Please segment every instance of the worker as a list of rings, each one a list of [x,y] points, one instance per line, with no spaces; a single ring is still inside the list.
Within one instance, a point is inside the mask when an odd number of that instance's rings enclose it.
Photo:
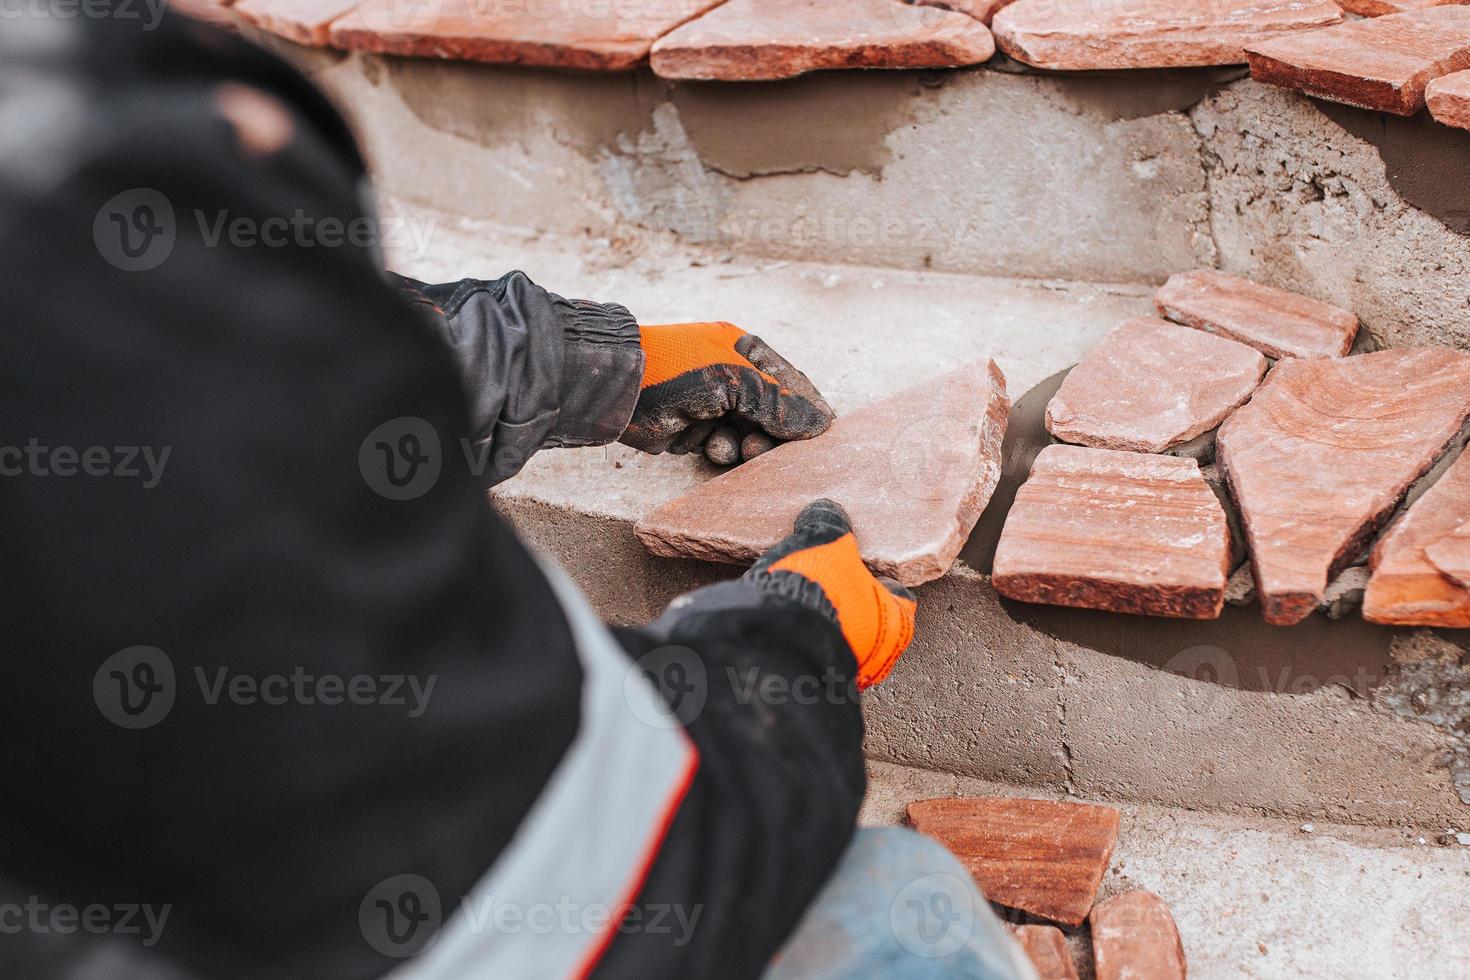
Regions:
[[[761,340],[728,323],[641,325],[621,305],[559,298],[520,273],[434,285],[386,274],[372,238],[365,169],[343,122],[321,95],[282,61],[218,29],[171,14],[149,30],[122,3],[37,2],[13,9],[0,30],[0,249],[5,277],[0,406],[7,667],[0,689],[0,973],[6,977],[119,978],[949,977],[986,979],[1032,975],[960,865],[941,847],[906,830],[854,831],[865,788],[859,691],[884,679],[913,635],[914,597],[866,571],[841,502],[812,501],[787,538],[746,573],[679,599],[645,629],[609,630],[558,570],[530,554],[485,497],[541,450],[622,442],[649,453],[697,451],[718,421],[787,441],[820,435],[834,416],[813,384]]]

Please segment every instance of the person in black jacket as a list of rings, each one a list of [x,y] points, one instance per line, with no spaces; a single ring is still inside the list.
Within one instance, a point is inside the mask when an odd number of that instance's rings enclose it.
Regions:
[[[939,848],[903,831],[853,833],[865,786],[857,689],[883,679],[913,634],[913,596],[868,574],[839,503],[813,502],[784,542],[744,576],[683,598],[646,629],[610,633],[557,571],[539,564],[487,504],[484,492],[543,448],[624,442],[648,452],[697,452],[717,424],[735,423],[785,441],[819,435],[833,415],[811,382],[757,338],[725,322],[641,327],[625,308],[553,296],[521,274],[433,286],[384,273],[372,244],[363,165],[340,118],[285,64],[215,29],[170,16],[149,32],[104,3],[88,18],[39,3],[0,31],[0,253],[5,274],[0,393],[0,508],[9,574],[0,598],[10,637],[0,778],[0,962],[7,977],[479,977],[1030,976],[961,868]]]

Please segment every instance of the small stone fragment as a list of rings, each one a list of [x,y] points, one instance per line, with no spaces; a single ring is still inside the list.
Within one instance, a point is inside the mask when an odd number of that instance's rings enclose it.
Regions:
[[[654,73],[667,78],[715,80],[768,80],[789,78],[820,69],[873,68],[955,68],[984,62],[994,54],[994,41],[987,26],[969,15],[935,7],[922,7],[890,0],[728,0],[723,5],[669,33],[653,46],[651,60]]]
[[[1117,839],[1121,814],[1112,807],[1066,802],[1005,798],[948,798],[912,802],[907,808],[908,821],[916,830],[942,843],[968,868],[988,900],[1049,920],[1075,926],[1083,923],[1093,903]]]
[[[1221,615],[1230,565],[1230,540],[1226,514],[1194,460],[1052,444],[1038,455],[1029,478],[1018,492],[1000,537],[993,565],[992,584],[1004,596],[1023,601],[1170,617],[1212,619]]]
[[[777,443],[770,436],[762,432],[753,432],[745,436],[741,443],[741,454],[744,460],[749,461],[754,459],[773,449]]]
[[[1361,608],[1370,576],[1369,569],[1359,564],[1347,568],[1329,585],[1319,606],[1319,610],[1331,620],[1340,620]]]
[[[243,20],[261,29],[303,45],[324,46],[328,43],[330,25],[357,6],[359,0],[239,0],[232,8]]]
[[[1426,89],[1426,101],[1433,118],[1442,124],[1463,129],[1470,129],[1470,70],[1465,70],[1431,80]]]
[[[1470,628],[1470,588],[1446,571],[1433,556],[1452,564],[1452,557],[1439,547],[1448,538],[1470,532],[1470,452],[1466,453],[1392,526],[1375,547],[1371,560],[1372,575],[1364,602],[1364,617],[1373,622],[1395,625]]]
[[[1154,318],[1134,318],[1114,329],[1071,371],[1046,409],[1046,426],[1056,438],[1073,444],[1143,453],[1158,453],[1181,445],[1214,428],[1249,398],[1267,371],[1266,357],[1242,344]]]
[[[1250,401],[1223,425],[1217,438],[1218,462],[1226,473],[1244,524],[1265,619],[1280,626],[1298,623],[1320,606],[1329,582],[1358,557],[1413,484],[1457,436],[1470,411],[1470,354],[1442,348],[1402,348],[1332,360],[1287,360],[1279,362]],[[1373,609],[1375,587],[1370,584],[1366,605]],[[1383,575],[1380,557],[1373,580]]]
[[[1248,563],[1239,567],[1230,577],[1226,585],[1225,601],[1230,605],[1242,607],[1252,604],[1256,600],[1255,584],[1253,574]]]
[[[479,0],[361,0],[356,9],[331,25],[330,42],[337,47],[391,54],[587,70],[628,70],[645,63],[654,41],[691,18],[718,5],[722,0],[650,0],[641,3],[609,2],[550,5],[535,2],[489,3]]]
[[[1339,23],[1344,15],[1335,4],[1321,0],[1134,0],[1119,4],[1058,3],[1053,0],[1019,0],[999,11],[992,21],[998,46],[1014,59],[1036,67],[1057,70],[1126,69],[1244,64],[1246,46],[1288,32],[1314,29]]]
[[[1301,91],[1306,94],[1354,106],[1409,116],[1424,108],[1426,86],[1434,79],[1470,68],[1470,8],[1456,4],[1346,23],[1322,30],[1282,37],[1248,46],[1247,51],[1252,77],[1261,82]]]
[[[784,443],[646,515],[634,529],[640,541],[656,555],[748,564],[789,534],[796,516],[805,505],[818,498],[831,498],[846,507],[868,567],[911,587],[946,575],[1000,481],[1001,449],[1010,410],[1003,375],[993,362],[978,362],[839,417],[828,431],[814,440]]]
[[[709,461],[719,466],[733,466],[741,460],[741,443],[739,435],[733,427],[721,426],[713,431],[705,443],[705,454]]]
[[[1078,975],[1068,949],[1066,939],[1061,930],[1053,926],[1037,925],[1009,925],[1008,929],[1034,967],[1039,980],[1078,980]]]
[[[1244,343],[1273,358],[1333,358],[1348,355],[1360,326],[1357,316],[1346,310],[1294,293],[1207,269],[1173,275],[1157,294],[1156,304],[1161,314],[1173,321]]]
[[[1187,971],[1184,950],[1175,922],[1167,906],[1159,897],[1149,892],[1138,890],[1121,894],[1098,904],[1090,915],[1096,980],[1185,980]]]

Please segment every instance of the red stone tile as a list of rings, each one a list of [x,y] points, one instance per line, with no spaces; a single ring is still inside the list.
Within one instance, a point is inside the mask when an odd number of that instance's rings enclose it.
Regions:
[[[1052,444],[1039,454],[1007,517],[994,558],[992,584],[1004,596],[1023,601],[1159,616],[1211,619],[1221,614],[1230,565],[1230,540],[1226,514],[1194,460]]]
[[[1406,348],[1331,360],[1288,360],[1279,362],[1250,401],[1222,426],[1217,437],[1217,456],[1242,515],[1259,594],[1267,621],[1283,625],[1298,623],[1318,607],[1331,580],[1361,554],[1376,531],[1390,517],[1412,483],[1429,469],[1470,416],[1470,354],[1442,348]]]
[[[1078,975],[1068,949],[1066,939],[1061,930],[1053,926],[1031,925],[1007,927],[1035,969],[1039,980],[1078,980]]]
[[[1459,628],[1470,627],[1470,591],[1467,586],[1470,533],[1470,453],[1466,453],[1433,485],[1383,537],[1374,550],[1371,563],[1373,572],[1364,601],[1364,616],[1371,621],[1387,624]]]
[[[249,24],[303,45],[324,46],[328,44],[330,25],[357,6],[357,0],[239,0],[233,7],[234,12]]]
[[[915,0],[919,5],[937,7],[964,13],[988,25],[992,22],[994,15],[1014,0]]]
[[[1156,295],[1156,304],[1162,315],[1179,323],[1244,343],[1273,358],[1316,358],[1345,356],[1351,349],[1359,328],[1359,319],[1347,310],[1295,293],[1207,269],[1173,275]]]
[[[1329,29],[1261,42],[1247,48],[1253,78],[1332,101],[1409,116],[1424,108],[1426,86],[1432,79],[1470,68],[1470,7],[1451,5],[1366,20],[1352,21]]]
[[[1113,852],[1120,821],[1119,811],[1110,807],[1057,801],[1002,798],[948,798],[913,802],[907,806],[907,819],[916,830],[939,841],[967,866],[989,901],[1070,926],[1085,921]]]
[[[1426,101],[1433,118],[1443,124],[1462,129],[1470,129],[1470,69],[1434,79],[1426,87]]]
[[[1345,11],[1367,17],[1377,17],[1407,12],[1456,3],[1463,3],[1467,0],[1335,0]]]
[[[959,67],[984,62],[994,54],[994,42],[987,26],[968,15],[934,7],[912,5],[891,0],[731,0],[673,32],[654,45],[650,63],[660,76],[683,79],[760,80],[788,78],[819,69],[868,68],[928,68]]]
[[[1113,0],[1101,3],[1070,3],[1057,0],[1019,0],[997,13],[992,23],[998,45],[1011,57],[1037,67],[1060,70],[1082,70],[1223,65],[1245,63],[1245,46],[1288,32],[1307,30],[1341,22],[1342,10],[1327,0]]]
[[[1074,444],[1145,453],[1162,452],[1213,429],[1249,398],[1267,369],[1266,357],[1245,345],[1153,318],[1134,318],[1114,329],[1071,371],[1046,409],[1046,426],[1056,438]]]
[[[1009,412],[1004,379],[994,362],[979,362],[839,417],[828,432],[813,440],[782,444],[645,516],[636,527],[637,536],[653,554],[748,564],[789,534],[795,518],[804,505],[824,496],[846,507],[865,560],[874,571],[913,587],[946,574],[988,502],[999,480],[1001,448]]]
[[[1097,980],[1186,980],[1186,959],[1179,933],[1169,909],[1159,897],[1146,891],[1130,891],[1101,902],[1092,911],[1090,922]]]
[[[722,0],[611,0],[572,4],[536,2],[487,3],[483,0],[364,0],[355,11],[332,25],[331,42],[338,47],[395,54],[590,70],[624,70],[644,63],[655,40],[688,20],[718,5]]]

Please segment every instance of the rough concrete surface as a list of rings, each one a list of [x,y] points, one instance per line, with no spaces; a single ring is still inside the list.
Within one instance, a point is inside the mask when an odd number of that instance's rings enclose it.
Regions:
[[[1333,824],[1268,821],[1139,805],[1123,807],[1122,831],[1100,893],[1104,899],[1138,888],[1158,894],[1172,910],[1194,980],[1251,980],[1330,977],[1334,980],[1456,980],[1470,974],[1470,948],[1463,929],[1470,918],[1470,846],[1441,846],[1393,831],[1372,832]],[[908,801],[946,795],[1056,796],[1036,790],[873,763],[862,821],[871,827],[898,824]],[[1094,976],[1085,930],[1068,937],[1082,977]]]

